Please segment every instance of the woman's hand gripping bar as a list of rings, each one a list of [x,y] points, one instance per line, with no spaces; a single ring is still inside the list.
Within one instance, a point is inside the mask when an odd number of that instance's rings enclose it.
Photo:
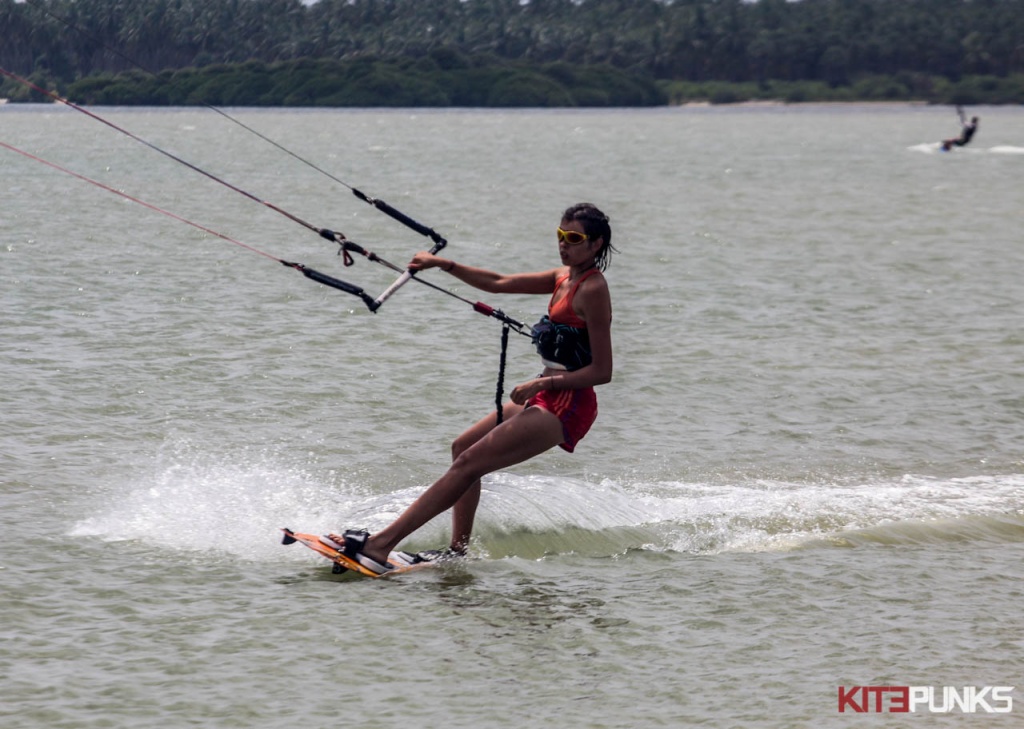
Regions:
[[[373,313],[389,298],[400,288],[410,281],[416,273],[410,269],[407,269],[383,292],[371,303],[367,305]],[[443,238],[439,238],[433,247],[430,251],[431,254],[436,254],[446,246],[447,242]]]

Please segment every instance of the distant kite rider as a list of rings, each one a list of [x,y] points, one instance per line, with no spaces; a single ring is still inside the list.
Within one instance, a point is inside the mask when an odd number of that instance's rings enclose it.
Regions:
[[[943,140],[942,147],[942,151],[950,151],[954,146],[961,147],[967,145],[971,140],[977,130],[979,121],[979,117],[975,116],[968,122],[962,108],[958,106],[957,110],[960,120],[962,128],[960,137]]]

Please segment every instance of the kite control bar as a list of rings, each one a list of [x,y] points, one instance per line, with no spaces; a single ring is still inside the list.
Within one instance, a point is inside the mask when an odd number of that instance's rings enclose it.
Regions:
[[[415,273],[414,271],[407,269],[383,292],[377,297],[370,306],[370,310],[374,312],[392,295],[414,277]],[[443,238],[439,238],[429,252],[432,254],[436,254],[448,244]]]

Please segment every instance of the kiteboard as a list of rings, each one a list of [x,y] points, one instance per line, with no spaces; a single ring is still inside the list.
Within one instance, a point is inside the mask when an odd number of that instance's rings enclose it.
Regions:
[[[289,545],[299,542],[334,563],[332,571],[336,574],[351,571],[363,576],[375,578],[392,576],[437,565],[438,561],[424,560],[413,554],[406,552],[391,552],[388,559],[388,563],[391,569],[384,573],[378,574],[368,569],[346,555],[321,541],[319,535],[295,532],[287,528],[282,528],[284,535],[282,539],[282,544]]]

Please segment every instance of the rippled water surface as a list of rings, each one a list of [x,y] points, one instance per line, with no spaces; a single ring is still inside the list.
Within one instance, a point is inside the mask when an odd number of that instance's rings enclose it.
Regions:
[[[590,111],[231,111],[240,121],[444,234],[451,259],[503,271],[556,266],[553,229],[566,205],[590,199],[611,215],[618,254],[607,272],[614,300],[615,381],[599,389],[601,417],[573,456],[557,451],[487,479],[472,561],[380,581],[338,576],[311,551],[279,544],[280,526],[313,532],[385,524],[445,469],[451,439],[494,404],[501,326],[435,289],[410,283],[372,315],[357,298],[308,280],[276,259],[301,263],[379,294],[396,274],[362,257],[346,268],[333,245],[271,207],[347,236],[399,267],[429,242],[358,200],[348,190],[210,111],[101,109],[94,113],[250,193],[241,195],[70,108],[7,105],[0,110],[0,141],[203,226],[203,231],[1,147],[4,204],[0,210],[0,499],[8,533],[0,564],[0,604],[7,639],[0,646],[0,719],[6,727],[232,727],[327,726],[846,727],[866,718],[837,712],[838,686],[1017,686],[1021,654],[1024,540],[1024,310],[1021,181],[1024,174],[1024,112],[981,108],[982,128],[969,148],[941,154],[933,142],[956,131],[956,116],[945,108],[831,106]],[[536,321],[546,302],[537,297],[487,297],[433,270],[422,277],[472,302],[481,299],[523,322]],[[527,338],[511,334],[505,391],[538,370]],[[1009,715],[950,714],[943,723],[967,726],[1020,726],[1024,693]],[[436,547],[448,538],[443,517],[409,539],[411,548]],[[887,713],[870,724],[902,727],[935,718]]]

